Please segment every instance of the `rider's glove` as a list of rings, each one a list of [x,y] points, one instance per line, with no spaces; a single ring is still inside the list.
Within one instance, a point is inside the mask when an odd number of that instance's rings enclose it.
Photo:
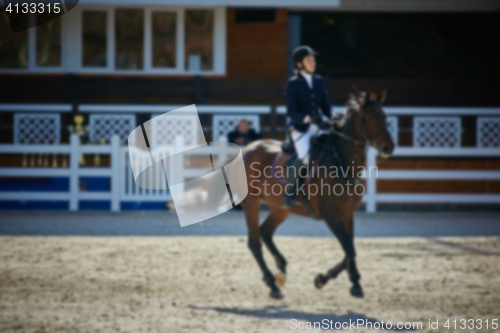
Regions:
[[[321,127],[323,124],[323,120],[322,116],[318,114],[313,117],[312,122],[313,123],[319,127]]]

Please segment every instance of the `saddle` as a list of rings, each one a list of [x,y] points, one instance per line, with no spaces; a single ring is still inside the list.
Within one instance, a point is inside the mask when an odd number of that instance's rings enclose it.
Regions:
[[[321,137],[312,138],[310,145],[309,154],[309,161],[313,161],[316,160],[320,153],[322,148],[322,145],[326,143],[326,136],[319,136]],[[289,164],[297,158],[297,156],[293,141],[293,140],[288,132],[284,141],[282,142],[281,147],[282,152],[286,154],[290,154]]]

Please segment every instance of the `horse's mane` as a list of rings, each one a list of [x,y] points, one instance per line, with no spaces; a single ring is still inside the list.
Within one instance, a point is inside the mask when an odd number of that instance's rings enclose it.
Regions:
[[[328,136],[321,137],[326,145],[332,147],[338,154],[337,159],[330,155],[330,160],[325,159],[324,163],[330,163],[330,165],[336,165],[340,167],[347,164],[348,157],[351,152],[348,147],[351,143],[346,140],[345,136],[352,137],[355,124],[356,115],[362,103],[360,102],[364,99],[364,94],[356,94],[358,95],[351,94],[349,99],[346,103],[343,112],[335,113],[330,123],[333,126],[332,131],[339,133],[343,133],[344,136],[334,133]]]
[[[336,131],[341,131],[343,130],[347,122],[351,119],[355,112],[355,105],[357,104],[350,105],[346,104],[346,107],[342,113],[338,113],[334,114],[332,121],[333,126]]]
[[[352,118],[356,111],[360,109],[361,106],[370,101],[375,102],[377,97],[375,93],[370,93],[370,100],[366,101],[367,92],[363,91],[358,91],[357,87],[353,87],[357,93],[350,93],[348,99],[345,104],[345,110],[341,113],[335,114],[333,120],[332,120],[335,130],[342,131],[348,121]]]

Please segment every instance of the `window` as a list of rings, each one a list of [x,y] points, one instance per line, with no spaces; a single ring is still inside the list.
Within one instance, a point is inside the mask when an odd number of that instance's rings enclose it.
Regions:
[[[0,14],[0,68],[5,69],[23,69],[28,68],[28,32],[27,30],[16,33],[12,33],[6,12],[2,11]]]
[[[87,67],[107,67],[107,13],[104,11],[83,11],[82,16],[82,66]]]
[[[185,10],[185,60],[186,70],[193,71],[208,70],[212,70],[213,66],[213,10]]]
[[[152,12],[152,44],[153,49],[152,54],[152,67],[163,68],[176,68],[176,12]]]
[[[226,7],[203,8],[168,6],[164,5],[150,6],[141,6],[81,5],[57,19],[28,30],[13,34],[8,23],[7,17],[0,16],[0,72],[57,72],[90,73],[164,74],[224,74],[226,70]]]
[[[36,66],[41,67],[57,67],[61,66],[61,18],[58,18],[36,27]],[[42,19],[43,14],[38,14],[37,19]]]
[[[144,10],[128,9],[117,9],[115,16],[115,65],[116,69],[125,70],[135,70],[143,68],[144,29]]]

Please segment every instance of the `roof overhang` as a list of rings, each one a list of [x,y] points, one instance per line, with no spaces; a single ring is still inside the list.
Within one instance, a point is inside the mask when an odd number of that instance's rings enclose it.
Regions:
[[[387,0],[143,0],[139,1],[135,0],[80,0],[79,5],[113,5],[136,6],[148,6],[152,5],[161,6],[179,6],[186,7],[195,6],[226,7],[269,8],[285,8],[296,11],[333,11],[359,11],[392,12],[435,12],[500,11],[500,1],[496,0]]]
[[[331,9],[340,7],[340,0],[235,0],[155,0],[144,0],[140,1],[134,0],[80,0],[78,4],[85,5],[133,5],[137,6],[156,5],[181,6],[216,6],[239,7],[270,7],[293,8],[301,8],[306,7],[310,9],[319,8],[327,8]]]

